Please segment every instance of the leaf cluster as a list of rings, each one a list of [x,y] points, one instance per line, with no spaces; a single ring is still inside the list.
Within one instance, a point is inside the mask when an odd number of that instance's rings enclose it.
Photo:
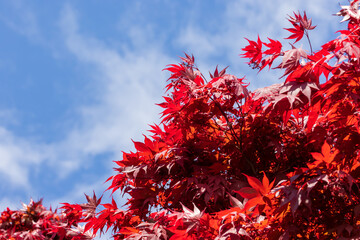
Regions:
[[[93,239],[94,235],[90,234],[90,232],[85,233],[84,229],[78,225],[79,221],[82,216],[81,212],[76,213],[73,208],[70,214],[63,213],[58,215],[57,211],[47,210],[42,204],[42,200],[35,202],[32,199],[28,205],[23,204],[23,209],[19,210],[11,210],[8,208],[1,213],[0,224],[0,240],[43,240],[47,239],[64,240],[80,240]]]

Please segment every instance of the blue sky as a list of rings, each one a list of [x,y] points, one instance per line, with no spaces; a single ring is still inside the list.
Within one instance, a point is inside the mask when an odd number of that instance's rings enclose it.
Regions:
[[[160,108],[154,104],[160,102],[168,74],[162,70],[167,64],[176,63],[183,52],[194,54],[199,67],[205,75],[219,64],[220,68],[229,66],[229,73],[242,77],[246,75],[252,90],[279,82],[280,71],[265,72],[258,75],[245,64],[246,60],[240,58],[241,49],[246,43],[244,37],[255,39],[258,33],[263,39],[267,37],[281,39],[289,35],[283,28],[291,25],[284,19],[294,11],[305,9],[317,27],[310,35],[315,49],[334,37],[341,18],[333,16],[346,1],[306,0],[281,1],[247,0],[168,1],[164,0],[144,1],[0,1],[0,210],[6,207],[20,208],[22,202],[27,203],[31,197],[36,200],[43,197],[46,205],[56,207],[61,202],[85,202],[84,193],[91,194],[93,190],[99,195],[109,186],[103,182],[113,174],[114,160],[121,160],[122,152],[132,150],[131,139],[142,140],[149,124],[159,123]],[[308,49],[307,42],[303,41],[296,45]]]

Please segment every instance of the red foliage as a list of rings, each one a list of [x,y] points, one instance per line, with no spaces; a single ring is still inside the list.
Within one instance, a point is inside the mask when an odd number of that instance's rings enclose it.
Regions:
[[[285,29],[292,33],[292,35],[285,39],[296,39],[294,43],[295,43],[302,39],[303,36],[306,30],[312,30],[316,27],[314,26],[312,26],[312,20],[307,18],[307,16],[305,12],[304,11],[304,16],[300,16],[302,15],[299,13],[298,14],[294,13],[294,17],[291,17],[291,15],[288,19],[289,21],[293,26],[295,28],[289,28]]]
[[[31,200],[29,205],[23,204],[24,209],[15,211],[8,208],[1,213],[0,224],[0,240],[43,240],[48,239],[71,240],[79,240],[92,239],[93,235],[84,231],[78,224],[82,215],[81,209],[78,211],[72,208],[71,214],[64,214],[66,213],[58,214],[50,210],[48,210],[42,205],[42,201],[35,202]]]
[[[153,135],[145,138],[143,142],[134,142],[136,152],[123,153],[123,159],[116,162],[116,174],[108,179],[112,193],[118,191],[129,196],[125,210],[119,209],[115,201],[102,204],[103,210],[95,212],[100,200],[88,197],[88,205],[64,204],[65,214],[80,222],[86,222],[85,229],[94,233],[107,231],[111,227],[115,239],[345,239],[360,239],[360,160],[359,156],[360,146],[360,20],[358,6],[359,1],[353,0],[338,13],[348,24],[347,30],[340,31],[340,37],[325,44],[317,51],[309,53],[292,45],[292,49],[284,50],[280,42],[271,38],[267,44],[258,37],[257,41],[248,40],[249,45],[243,48],[245,52],[242,56],[249,59],[249,64],[260,71],[266,66],[271,67],[275,59],[282,58],[281,63],[273,69],[284,69],[285,82],[249,92],[243,78],[227,74],[225,69],[219,72],[217,68],[208,82],[196,66],[193,56],[186,55],[178,65],[169,65],[166,69],[170,74],[167,87],[167,95],[159,106],[163,108],[161,125],[151,125]],[[311,47],[308,32],[314,28],[306,14],[295,13],[289,20],[294,28],[288,29],[292,34],[288,39],[300,40],[305,34]],[[324,83],[320,84],[320,77],[324,77]]]

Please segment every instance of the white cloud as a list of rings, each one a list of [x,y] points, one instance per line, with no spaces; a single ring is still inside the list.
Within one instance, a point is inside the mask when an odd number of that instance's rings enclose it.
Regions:
[[[30,192],[37,192],[30,179],[41,171],[53,172],[57,176],[64,177],[81,167],[87,161],[94,160],[94,155],[110,153],[109,165],[113,159],[121,159],[121,150],[132,147],[130,139],[142,138],[141,134],[146,132],[149,123],[158,122],[158,114],[161,109],[154,104],[160,99],[167,73],[161,71],[167,63],[174,61],[161,52],[160,45],[154,35],[150,37],[137,26],[132,33],[133,37],[143,39],[148,45],[137,44],[135,49],[124,48],[122,53],[108,46],[99,40],[80,33],[75,10],[68,5],[63,10],[60,21],[60,25],[67,50],[77,59],[79,64],[86,65],[89,69],[88,77],[92,92],[78,93],[82,95],[94,94],[92,104],[76,106],[77,111],[72,118],[74,125],[69,128],[64,139],[56,142],[48,143],[39,143],[30,138],[25,138],[18,136],[0,125],[0,172],[4,185],[9,185],[13,188],[22,189],[28,196]],[[26,29],[25,20],[21,20],[21,24],[15,25],[11,22],[7,23],[21,34],[30,37],[37,34],[37,26],[34,15],[27,12],[26,16],[30,18],[31,32],[22,32]],[[94,183],[90,183],[86,186],[80,185],[84,190],[79,192],[86,192]],[[28,9],[20,4],[21,9]]]
[[[14,136],[14,134],[2,127],[0,127],[0,170],[2,182],[3,181],[7,182],[15,186],[21,186],[29,191],[31,187],[28,181],[29,177],[30,171],[35,171],[34,166],[40,164],[45,158],[46,154],[43,150],[42,146],[35,144],[37,143],[30,142],[18,137]]]
[[[62,12],[60,24],[68,51],[73,54],[80,64],[84,64],[89,67],[89,77],[95,87],[95,104],[78,106],[78,113],[81,119],[75,128],[69,130],[68,137],[55,147],[55,151],[61,149],[69,154],[68,159],[64,164],[69,164],[69,171],[85,160],[86,156],[100,154],[106,152],[119,156],[121,151],[120,146],[129,146],[130,138],[138,137],[148,129],[147,124],[157,120],[160,109],[154,103],[159,99],[166,76],[161,70],[171,61],[169,57],[162,53],[154,39],[149,39],[147,34],[142,34],[137,28],[136,37],[147,41],[147,46],[139,49],[128,49],[123,46],[122,53],[106,45],[98,39],[80,34],[77,18],[77,14],[71,6],[67,5]]]
[[[40,30],[38,20],[33,10],[26,4],[22,1],[16,0],[14,1],[10,1],[5,4],[7,5],[6,10],[0,11],[0,20],[4,22],[5,24],[16,32],[27,37],[31,41],[37,42],[41,42],[42,44],[46,44],[46,42],[43,38],[42,34]]]

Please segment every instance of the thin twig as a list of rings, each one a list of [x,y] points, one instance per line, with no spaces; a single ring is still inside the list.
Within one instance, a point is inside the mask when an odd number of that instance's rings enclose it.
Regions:
[[[311,52],[312,55],[313,53],[312,44],[311,43],[308,32],[309,31],[305,30],[305,34],[307,38],[310,48]]]

